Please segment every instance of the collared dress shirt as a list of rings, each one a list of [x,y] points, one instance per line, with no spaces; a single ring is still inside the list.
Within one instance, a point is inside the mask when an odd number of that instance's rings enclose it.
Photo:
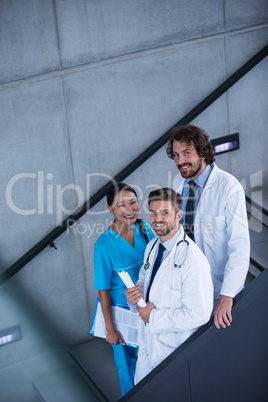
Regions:
[[[197,178],[193,180],[196,185],[195,184],[195,189],[194,210],[194,219],[195,217],[195,212],[197,208],[200,197],[207,181],[213,168],[213,165],[207,165],[205,169]],[[182,204],[182,218],[180,222],[183,226],[184,228],[185,226],[185,216],[186,204],[188,199],[189,193],[189,186],[188,184],[190,180],[191,182],[191,178],[187,178],[184,183],[182,194],[181,193],[183,203]]]

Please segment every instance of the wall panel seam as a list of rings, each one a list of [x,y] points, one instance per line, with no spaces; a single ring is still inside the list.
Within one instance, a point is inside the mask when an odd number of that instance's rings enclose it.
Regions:
[[[222,38],[230,37],[237,34],[241,34],[260,30],[268,27],[268,23],[248,27],[236,29],[226,32],[214,34],[200,38],[196,38],[180,42],[175,43],[152,48],[150,49],[129,53],[105,59],[90,62],[79,65],[64,68],[47,73],[40,74],[22,79],[0,84],[0,91],[2,91],[11,88],[32,84],[38,82],[73,74],[81,73],[81,72],[115,63],[126,61],[134,59],[171,51],[177,49],[183,48],[218,40]]]

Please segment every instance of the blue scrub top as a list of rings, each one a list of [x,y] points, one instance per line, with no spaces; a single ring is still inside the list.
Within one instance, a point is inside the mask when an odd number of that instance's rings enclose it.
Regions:
[[[109,227],[105,231],[99,238],[95,244],[94,249],[94,289],[103,290],[110,289],[111,303],[124,306],[127,306],[127,301],[124,292],[126,288],[118,274],[118,272],[124,271],[128,272],[134,284],[137,282],[140,269],[143,263],[144,253],[146,246],[146,242],[144,236],[138,226],[133,224],[134,234],[134,247],[130,244],[119,234]],[[148,224],[143,222],[149,241],[154,237],[154,233]]]

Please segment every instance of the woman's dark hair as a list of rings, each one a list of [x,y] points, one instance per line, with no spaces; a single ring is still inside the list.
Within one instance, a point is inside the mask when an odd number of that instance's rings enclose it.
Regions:
[[[106,197],[107,199],[107,204],[111,207],[114,201],[115,196],[122,191],[128,191],[134,193],[138,199],[137,194],[135,190],[130,186],[125,183],[121,182],[114,182],[114,184],[108,189]],[[136,222],[135,222],[140,229],[144,236],[145,238],[147,244],[149,240],[145,229],[141,219],[137,219]]]
[[[177,141],[185,143],[188,145],[194,145],[195,148],[198,154],[201,158],[205,158],[204,161],[207,164],[212,164],[215,160],[215,153],[211,143],[210,144],[209,138],[206,132],[202,129],[196,126],[188,124],[190,125],[174,126],[171,130],[172,135],[169,141],[166,151],[169,158],[174,159],[173,146],[173,142]]]
[[[114,201],[115,196],[122,191],[128,191],[134,193],[137,198],[137,194],[135,190],[130,186],[125,183],[121,182],[116,182],[108,189],[106,197],[107,197],[107,204],[111,207]]]

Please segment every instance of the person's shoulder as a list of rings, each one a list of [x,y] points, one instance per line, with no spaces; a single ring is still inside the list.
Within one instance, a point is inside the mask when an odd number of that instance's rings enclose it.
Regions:
[[[100,236],[97,240],[94,246],[95,248],[102,247],[106,247],[109,242],[111,241],[112,237],[111,233],[111,229],[108,227]]]
[[[146,232],[152,232],[151,226],[146,222],[142,220],[143,227],[145,228]]]
[[[214,181],[220,186],[222,186],[231,187],[235,185],[241,185],[236,177],[234,176],[230,173],[222,169],[221,169],[216,165],[214,165],[214,167],[212,171],[213,176],[216,180]]]
[[[153,237],[154,239],[155,235],[150,225],[146,222],[142,220],[140,220],[138,224],[136,221],[136,227],[139,227],[140,235],[141,233],[144,238],[145,234],[146,233],[149,242]]]
[[[202,265],[206,265],[209,269],[210,267],[210,265],[207,258],[203,252],[197,245],[197,244],[188,237],[187,238],[187,239],[189,243],[189,249],[190,255],[196,262],[199,267],[201,262]]]

